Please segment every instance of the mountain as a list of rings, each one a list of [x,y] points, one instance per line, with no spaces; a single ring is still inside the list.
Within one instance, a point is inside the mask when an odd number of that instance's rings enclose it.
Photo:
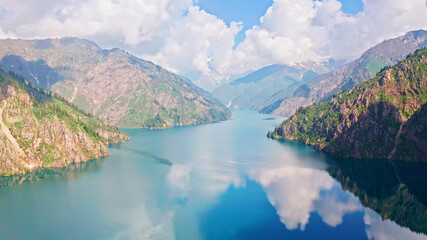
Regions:
[[[327,152],[334,156],[360,158],[394,159],[409,161],[427,161],[427,49],[423,48],[410,55],[403,61],[391,68],[384,69],[374,78],[358,85],[333,97],[330,101],[301,108],[292,116],[286,120],[269,135],[271,137],[298,140],[313,146],[317,149]]]
[[[183,76],[187,77],[189,79],[197,86],[207,91],[211,91],[218,87],[223,79],[224,79],[222,76],[215,73],[212,73],[194,72],[195,71],[183,74]]]
[[[211,62],[209,60],[208,64],[209,70],[208,72],[198,71],[194,71],[184,72],[180,75],[184,76],[190,80],[197,86],[205,90],[210,92],[220,86],[222,81],[227,80],[227,76],[218,72],[215,67],[213,67]]]
[[[107,147],[108,144],[128,140],[127,136],[121,133],[117,129],[91,117],[65,101],[44,90],[32,87],[28,82],[16,76],[8,74],[0,67],[0,175],[9,175],[27,172],[34,169],[46,167],[62,167],[72,163],[81,162],[110,154]]]
[[[294,113],[300,106],[307,106],[311,104],[329,100],[334,94],[348,89],[359,83],[374,77],[376,73],[386,66],[393,65],[402,60],[409,54],[422,47],[427,47],[427,31],[420,30],[410,32],[400,37],[385,41],[366,51],[360,58],[337,69],[329,73],[321,75],[296,89],[293,93],[279,101],[261,110],[261,112],[288,116]]]
[[[25,77],[33,84],[53,91],[79,107],[111,125],[130,128],[134,127],[163,128],[178,125],[185,125],[196,124],[228,119],[231,115],[230,111],[208,93],[197,87],[187,79],[172,73],[150,62],[139,59],[119,49],[104,50],[91,41],[75,38],[62,38],[60,39],[32,40],[0,40],[0,65],[7,69]]]
[[[213,95],[220,100],[231,109],[244,109],[259,110],[288,96],[302,84],[311,80],[319,74],[327,72],[331,70],[332,66],[329,66],[325,63],[318,64],[314,63],[308,63],[290,66],[277,64],[264,67],[245,76],[223,85],[212,91]]]
[[[423,163],[393,162],[386,160],[381,160],[373,161],[368,159],[364,160],[356,159],[340,159],[327,170],[331,176],[341,183],[343,190],[351,192],[357,197],[364,206],[369,208],[381,215],[382,219],[388,219],[402,226],[419,233],[427,234],[427,193],[425,190],[427,187],[427,178],[424,176],[427,171],[427,164]]]

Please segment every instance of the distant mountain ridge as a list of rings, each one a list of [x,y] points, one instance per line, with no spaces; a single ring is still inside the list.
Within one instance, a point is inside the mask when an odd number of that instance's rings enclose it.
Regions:
[[[393,67],[383,70],[375,77],[333,97],[330,101],[301,108],[297,112],[269,134],[270,137],[297,140],[313,146],[318,149],[339,157],[387,159],[427,162],[427,49],[423,48],[410,55],[406,59]]]
[[[270,65],[262,68],[243,77],[239,78],[235,80],[230,83],[231,85],[235,85],[248,83],[252,83],[258,82],[262,80],[272,74],[274,74],[284,69],[287,66],[276,64],[274,65]]]
[[[296,89],[292,94],[268,106],[261,110],[262,113],[270,113],[278,115],[284,115],[288,116],[294,113],[300,107],[309,105],[313,103],[321,102],[329,99],[335,94],[339,92],[350,88],[359,83],[374,77],[376,73],[386,66],[393,65],[402,60],[409,54],[422,47],[427,47],[427,31],[423,30],[420,30],[407,33],[403,36],[385,41],[367,50],[360,58],[337,69],[329,73],[324,74],[317,77]]]
[[[339,60],[335,62],[331,61],[330,62],[320,63],[308,62],[304,64],[284,65],[277,64],[267,66],[250,73],[227,84],[225,84],[212,91],[213,95],[220,100],[228,107],[232,109],[241,109],[260,110],[269,105],[288,96],[302,84],[309,81],[320,74],[327,72],[334,69],[335,65],[340,64]]]
[[[230,111],[207,92],[199,88],[185,78],[169,72],[159,66],[147,61],[142,60],[118,49],[106,50],[102,49],[92,41],[75,38],[63,38],[59,39],[31,40],[0,40],[0,64],[8,70],[23,76],[33,84],[54,91],[86,111],[110,124],[120,127],[133,127],[162,128],[179,125],[199,124],[228,119],[231,115]]]
[[[117,129],[89,116],[47,91],[32,86],[24,79],[7,73],[0,66],[0,175],[7,175],[20,174],[40,168],[51,167],[64,167],[72,163],[82,162],[103,156],[109,155],[107,144],[125,141],[130,139]]]

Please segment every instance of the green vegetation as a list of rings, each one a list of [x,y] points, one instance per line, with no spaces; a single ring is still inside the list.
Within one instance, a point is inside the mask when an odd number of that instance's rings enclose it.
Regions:
[[[385,64],[381,61],[377,59],[370,59],[367,64],[366,67],[371,73],[375,74],[379,72],[386,64]]]
[[[425,40],[427,36],[427,31],[421,30],[407,33],[403,36],[385,41],[371,48],[363,53],[361,57],[336,69],[333,71],[319,76],[307,83],[310,91],[296,91],[288,97],[283,97],[280,103],[274,103],[262,110],[265,113],[271,113],[285,115],[289,116],[295,113],[299,106],[306,106],[313,103],[320,102],[329,101],[333,95],[351,88],[360,83],[370,79],[382,69],[387,68],[387,65],[392,65],[397,64],[399,60],[404,60],[406,55],[419,49],[426,46]],[[303,94],[308,92],[308,96]]]
[[[51,88],[54,92],[58,92],[60,96],[64,97],[66,99],[71,99],[72,95],[72,94],[69,90],[64,87],[60,87],[55,86]]]
[[[55,159],[54,155],[55,147],[47,144],[43,141],[40,145],[36,150],[36,153],[41,156],[44,160],[43,165],[46,166],[50,165],[54,160]]]
[[[50,92],[34,87],[22,78],[13,74],[8,74],[0,67],[0,100],[2,107],[6,102],[6,107],[3,111],[3,122],[9,129],[12,138],[16,139],[17,147],[14,140],[6,140],[11,137],[3,134],[2,141],[4,147],[0,149],[0,155],[5,156],[0,159],[0,175],[9,175],[29,171],[31,166],[35,165],[40,167],[63,166],[70,162],[100,157],[106,154],[106,150],[101,147],[109,143],[127,140],[126,136],[120,133],[117,127],[110,126],[92,117],[84,111],[69,103],[61,97]],[[72,153],[72,156],[65,155],[65,152]],[[21,163],[24,156],[26,165]],[[56,143],[59,139],[66,142]]]
[[[20,91],[29,93],[32,98],[33,106],[32,111],[35,117],[42,123],[47,119],[52,120],[56,117],[65,122],[70,129],[75,132],[81,130],[87,134],[95,141],[103,141],[107,142],[109,140],[103,138],[98,135],[97,130],[100,129],[113,132],[119,132],[117,127],[113,127],[103,123],[90,115],[84,111],[79,109],[76,105],[69,103],[63,98],[61,96],[33,86],[22,78],[11,72],[10,77],[0,68],[0,88],[5,91],[6,86],[11,86]],[[25,123],[25,121],[13,124],[20,129]]]
[[[95,141],[104,141],[103,137],[100,137],[96,130],[104,127],[108,129],[113,131],[117,130],[112,127],[108,127],[103,124],[80,111],[76,111],[75,107],[73,107],[63,101],[56,99],[52,100],[43,104],[36,104],[34,108],[32,109],[34,114],[39,121],[42,122],[47,118],[52,120],[56,117],[66,123],[69,129],[70,129],[75,133],[78,131],[82,131],[85,133]]]
[[[22,120],[24,121],[16,122],[13,124],[16,128],[21,129],[22,129],[22,127],[26,124],[27,120]],[[11,126],[8,128],[11,129]]]
[[[285,121],[272,132],[267,135],[270,137],[297,140],[312,145],[318,149],[322,149],[336,156],[353,156],[373,158],[387,158],[395,146],[395,140],[403,119],[409,119],[419,110],[421,106],[427,103],[427,49],[423,48],[409,55],[407,59],[392,67],[384,67],[377,76],[337,95],[328,102],[316,104],[298,109],[295,114]],[[406,148],[412,148],[412,152],[421,151],[413,149],[416,144],[406,145]],[[398,153],[392,158],[403,159],[408,159]],[[427,160],[422,156],[416,154],[418,160]],[[371,135],[365,134],[375,129],[375,134]]]
[[[157,95],[167,96],[169,102],[153,99],[149,96],[142,95],[138,96],[112,96],[104,102],[99,111],[103,111],[113,104],[121,106],[125,106],[129,109],[126,115],[119,119],[115,119],[120,126],[133,127],[140,127],[157,129],[170,127],[175,125],[198,124],[205,123],[220,119],[227,119],[229,116],[229,112],[225,111],[221,108],[211,107],[209,102],[203,102],[202,99],[198,107],[196,100],[187,98],[178,90],[179,86],[171,88],[165,84],[160,84],[153,89]],[[134,91],[139,91],[143,88],[139,86]],[[200,99],[200,97],[194,97]]]
[[[88,113],[91,109],[91,105],[92,105],[90,101],[87,97],[81,95],[79,96],[78,96],[74,99],[73,104],[74,104],[84,111]]]
[[[196,87],[188,80],[167,71],[161,67],[135,57],[119,49],[104,50],[91,41],[75,38],[64,38],[60,39],[36,40],[15,40],[9,39],[0,41],[0,53],[2,60],[2,65],[8,70],[16,72],[33,84],[53,91],[58,95],[54,95],[49,92],[45,93],[50,101],[51,95],[62,101],[59,95],[76,105],[85,112],[90,113],[109,124],[120,127],[168,127],[176,125],[186,125],[198,123],[206,123],[219,120],[225,120],[231,116],[231,112],[224,106],[220,104],[208,93]],[[209,115],[211,109],[224,113],[215,116]],[[180,117],[189,113],[191,108],[192,113],[187,115],[188,117]],[[174,115],[168,113],[175,114],[174,109],[178,109],[178,114]],[[197,119],[189,118],[197,115]],[[34,97],[41,95],[33,93]]]

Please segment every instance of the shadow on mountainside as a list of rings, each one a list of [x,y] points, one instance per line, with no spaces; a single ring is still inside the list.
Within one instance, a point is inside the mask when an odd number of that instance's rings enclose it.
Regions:
[[[64,72],[69,69],[66,67],[59,67],[53,68],[48,65],[45,61],[40,59],[36,61],[27,61],[20,56],[14,55],[7,55],[0,60],[0,65],[4,67],[7,70],[15,73],[22,76],[32,84],[46,89],[50,89],[50,87],[56,83],[64,80]]]

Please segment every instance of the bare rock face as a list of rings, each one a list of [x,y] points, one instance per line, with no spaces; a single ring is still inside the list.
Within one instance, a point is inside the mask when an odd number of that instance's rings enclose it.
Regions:
[[[422,48],[394,67],[384,70],[374,78],[339,94],[328,102],[313,105],[300,109],[268,136],[301,141],[311,145],[317,149],[325,151],[335,156],[358,158],[368,158],[395,159],[411,161],[427,161],[427,152],[425,148],[427,141],[427,124],[426,120],[427,92],[427,50]]]
[[[274,107],[267,107],[268,111],[262,111],[266,113],[289,116],[296,112],[298,108],[325,101],[329,99],[335,94],[348,89],[375,76],[383,67],[393,65],[402,60],[409,54],[422,47],[427,47],[427,31],[421,30],[417,31],[409,32],[403,36],[393,39],[385,41],[366,51],[360,58],[337,69],[329,73],[318,76],[309,82],[301,86],[297,89],[288,97]]]
[[[94,43],[86,40],[74,38],[33,40],[0,40],[0,64],[8,70],[23,76],[33,84],[53,91],[92,115],[112,125],[131,128],[133,127],[162,128],[173,126],[205,123],[229,119],[232,113],[217,100],[208,93],[197,87],[187,79],[172,73],[150,62],[139,59],[119,49],[103,50]]]
[[[24,82],[15,79],[0,68],[0,175],[12,175],[46,167],[64,167],[71,163],[82,162],[110,154],[106,144],[124,141],[129,139],[126,135],[122,134],[115,128],[107,125],[98,120],[94,119],[63,101],[51,96],[43,90],[33,88]],[[41,103],[35,99],[44,99]]]
[[[413,114],[406,124],[402,127],[401,134],[399,139],[401,142],[395,149],[393,156],[398,156],[403,159],[411,161],[415,161],[418,159],[426,159],[427,153],[427,105],[424,103],[418,111]]]

